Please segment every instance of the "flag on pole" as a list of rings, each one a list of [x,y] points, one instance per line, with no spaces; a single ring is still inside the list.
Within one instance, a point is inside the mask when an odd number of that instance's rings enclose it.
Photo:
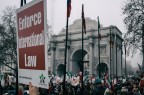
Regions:
[[[21,6],[24,6],[22,5],[26,4],[26,0],[21,0]],[[24,1],[24,4],[23,3]]]
[[[86,24],[84,14],[84,5],[82,3],[82,25],[84,29],[84,33],[86,34]]]
[[[101,39],[101,35],[100,30],[101,28],[99,18],[98,16],[98,38]]]
[[[71,9],[71,0],[67,0],[67,17],[70,17]]]

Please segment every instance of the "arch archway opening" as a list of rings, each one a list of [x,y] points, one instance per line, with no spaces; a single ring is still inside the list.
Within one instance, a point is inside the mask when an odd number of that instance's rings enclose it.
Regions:
[[[106,63],[101,63],[97,65],[97,74],[98,76],[100,71],[100,76],[103,78],[106,73],[108,73],[108,67]]]
[[[61,76],[64,74],[64,64],[59,64],[57,68],[57,73],[60,77]]]
[[[89,60],[88,62],[89,58],[87,51],[83,50],[83,63],[82,60],[82,50],[81,49],[76,51],[75,51],[73,55],[72,56],[72,72],[73,74],[77,74],[82,71],[82,63],[84,67],[84,73],[89,71]]]

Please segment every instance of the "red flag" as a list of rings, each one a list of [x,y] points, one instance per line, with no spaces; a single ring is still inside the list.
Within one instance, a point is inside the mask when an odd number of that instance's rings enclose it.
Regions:
[[[71,9],[71,0],[67,0],[67,17],[70,17]]]
[[[82,3],[82,25],[84,29],[85,35],[86,33],[86,24],[84,14],[84,5]]]

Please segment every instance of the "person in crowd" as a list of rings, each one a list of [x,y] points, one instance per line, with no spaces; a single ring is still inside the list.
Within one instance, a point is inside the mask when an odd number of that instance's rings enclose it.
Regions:
[[[90,82],[89,84],[89,81],[84,81],[84,88],[82,92],[82,86],[80,80],[79,80],[78,84],[73,85],[73,83],[67,83],[66,81],[65,88],[65,92],[66,90],[65,94],[67,95],[144,95],[144,94],[140,94],[140,90],[139,87],[141,87],[143,88],[142,80],[144,79],[141,79],[140,83],[139,80],[131,79],[132,80],[127,80],[123,83],[124,82],[118,82],[114,85],[112,87],[112,83],[113,83],[111,80],[111,84],[107,85],[108,84],[102,84],[102,83],[101,79],[97,78],[95,78],[95,82]],[[50,85],[48,91],[47,89],[48,93],[48,94],[45,95],[62,95],[64,94],[63,91],[63,87],[62,89],[63,84],[62,82],[58,83],[52,82],[54,81],[56,80],[54,80],[52,81],[51,81],[49,85]],[[29,94],[32,95],[44,95],[37,87],[32,86],[31,82],[30,84],[29,87]],[[139,84],[136,83],[139,82]]]
[[[24,89],[23,85],[21,83],[19,86],[18,95],[23,95]]]
[[[113,90],[112,92],[111,88],[106,88],[106,91],[105,89],[104,95],[113,95]]]
[[[144,87],[144,74],[142,74],[141,77],[142,77],[139,83],[140,93],[143,94],[144,94],[144,89],[143,91]]]
[[[142,77],[139,83],[140,93],[143,94],[144,94],[144,90],[143,92],[144,86],[144,74],[142,74]]]
[[[0,83],[0,95],[2,95],[3,91],[3,88],[1,84],[1,80]]]
[[[128,90],[126,86],[123,86],[121,90],[121,94],[124,95],[122,94],[127,95],[128,94]],[[120,91],[119,89],[117,92]]]
[[[140,92],[136,84],[133,84],[133,91],[132,89],[133,95],[140,95]]]
[[[29,94],[32,95],[38,95],[39,90],[38,87],[33,86],[31,82],[29,84]]]
[[[103,87],[105,86],[103,86],[101,81],[98,77],[95,82],[95,86],[93,92],[92,90],[92,95],[104,95],[104,92],[106,88]]]
[[[3,93],[7,93],[8,88],[8,84],[6,83],[5,82],[3,89]]]
[[[129,95],[132,95],[133,94],[132,89],[133,91],[133,81],[130,81],[127,87],[128,87],[128,91]]]

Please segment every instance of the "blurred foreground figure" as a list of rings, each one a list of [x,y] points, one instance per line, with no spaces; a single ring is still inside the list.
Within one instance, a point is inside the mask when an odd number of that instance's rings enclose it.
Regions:
[[[140,93],[143,95],[144,93],[144,74],[142,74],[142,77],[139,83]]]
[[[39,90],[38,87],[32,86],[32,83],[30,81],[29,86],[29,94],[32,95],[38,95]]]

